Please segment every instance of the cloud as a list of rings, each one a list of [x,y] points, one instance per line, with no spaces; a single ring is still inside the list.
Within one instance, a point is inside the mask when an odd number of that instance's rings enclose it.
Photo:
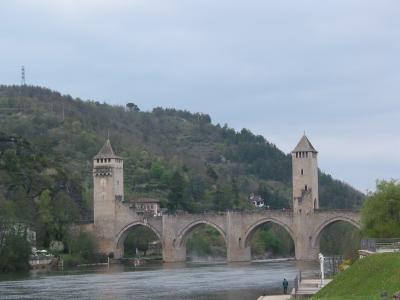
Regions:
[[[380,1],[364,0],[332,0],[276,1],[146,0],[125,1],[89,0],[82,1],[66,0],[8,0],[0,2],[0,18],[2,22],[0,41],[0,83],[19,83],[19,66],[25,64],[28,83],[43,85],[80,97],[121,104],[134,100],[143,110],[158,106],[174,107],[209,113],[215,122],[227,123],[238,129],[246,127],[265,137],[288,153],[305,129],[321,151],[320,167],[362,189],[373,188],[375,179],[400,174],[397,151],[399,136],[398,125],[400,106],[400,70],[398,29],[400,25],[400,2],[395,0]]]

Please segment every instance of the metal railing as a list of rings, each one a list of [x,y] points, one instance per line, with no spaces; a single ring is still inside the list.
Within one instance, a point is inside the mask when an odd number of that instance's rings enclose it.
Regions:
[[[300,282],[299,276],[296,276],[294,280],[294,286],[295,292],[297,292],[299,288]]]
[[[324,276],[329,278],[329,277],[333,278],[332,277],[340,272],[340,266],[343,262],[344,261],[344,257],[342,256],[327,256],[326,255],[324,265],[325,263],[325,272]]]
[[[378,252],[382,251],[382,252],[386,251],[395,252],[399,251],[400,253],[400,239],[398,238],[389,238],[385,239],[381,238],[376,238],[378,239],[363,239],[361,242],[361,250],[365,250],[373,252]]]

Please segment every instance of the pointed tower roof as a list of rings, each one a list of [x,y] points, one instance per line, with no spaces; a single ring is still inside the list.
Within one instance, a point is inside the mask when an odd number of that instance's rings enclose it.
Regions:
[[[98,153],[94,158],[94,159],[103,158],[121,158],[116,155],[115,154],[113,150],[109,139],[107,139],[105,143],[101,149]]]
[[[313,146],[309,140],[306,135],[303,135],[299,142],[292,152],[292,153],[299,152],[311,152],[318,153]]]

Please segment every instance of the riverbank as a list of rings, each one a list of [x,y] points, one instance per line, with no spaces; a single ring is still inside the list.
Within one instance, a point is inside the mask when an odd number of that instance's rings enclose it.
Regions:
[[[338,274],[331,283],[319,291],[315,296],[310,299],[314,300],[331,300],[376,299],[385,299],[382,295],[387,294],[390,300],[392,295],[400,290],[400,253],[383,253],[369,256],[357,261],[349,268],[345,271]]]

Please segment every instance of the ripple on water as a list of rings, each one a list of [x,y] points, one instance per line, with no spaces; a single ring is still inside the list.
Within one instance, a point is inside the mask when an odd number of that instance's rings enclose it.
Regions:
[[[303,265],[293,261],[244,264],[235,264],[199,265],[189,264],[177,266],[163,265],[137,269],[127,269],[121,266],[115,266],[109,269],[105,268],[91,269],[41,275],[36,275],[20,280],[0,281],[0,299],[102,299],[106,300],[129,299],[145,300],[152,299],[175,300],[191,299],[202,300],[235,300],[256,299],[259,295],[280,291],[281,280],[285,277],[291,282],[297,274],[299,268],[313,273],[319,267],[314,263]]]

